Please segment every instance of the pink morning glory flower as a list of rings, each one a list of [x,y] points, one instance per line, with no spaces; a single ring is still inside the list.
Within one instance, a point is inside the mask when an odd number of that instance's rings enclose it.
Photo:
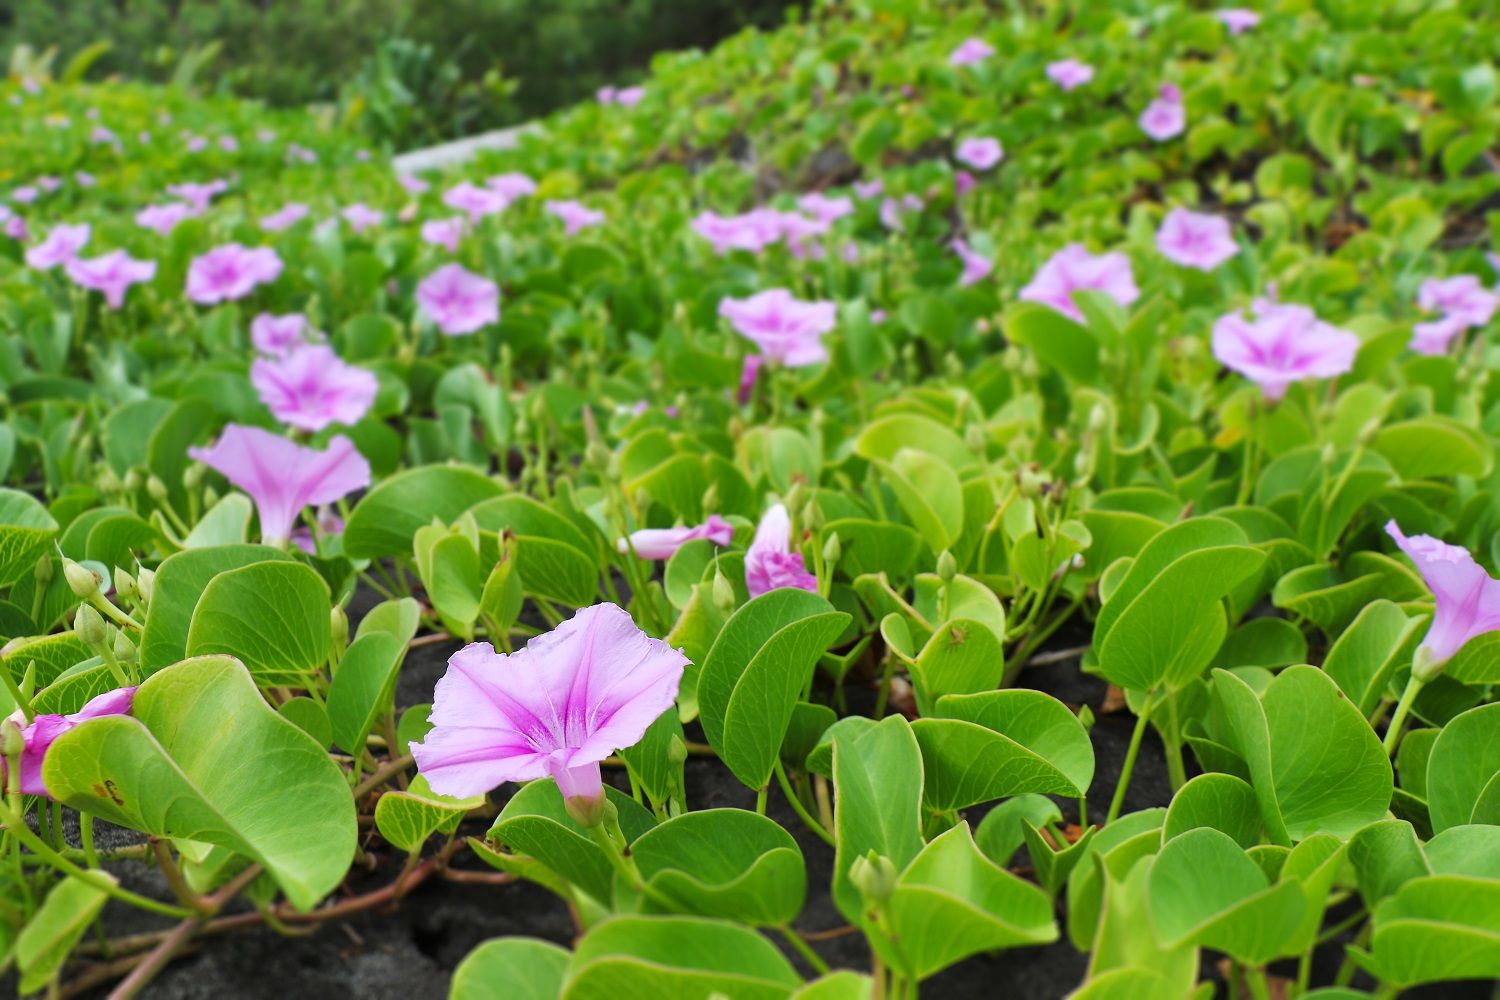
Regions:
[[[259,222],[262,230],[269,232],[280,232],[289,228],[309,215],[310,209],[305,203],[289,202],[277,211],[262,217]]]
[[[251,365],[250,378],[260,398],[275,418],[295,428],[315,433],[334,423],[353,425],[365,415],[374,401],[378,387],[375,374],[341,360],[330,347],[323,345],[301,345],[277,356],[259,358]]]
[[[704,211],[691,221],[690,226],[694,231],[712,244],[716,253],[721,255],[736,249],[758,253],[782,237],[780,219],[771,217],[780,215],[772,210],[756,210],[742,215],[723,216],[711,211]]]
[[[54,227],[43,242],[27,250],[25,257],[26,263],[32,268],[44,270],[59,266],[76,257],[83,246],[87,244],[91,235],[91,228],[88,224],[70,225],[61,224]]]
[[[295,143],[290,143],[287,148],[286,154],[289,161],[307,164],[316,163],[318,159],[317,154],[312,150]]]
[[[807,302],[796,299],[788,289],[778,288],[761,292],[744,299],[726,297],[720,301],[718,311],[739,333],[757,344],[768,359],[793,367],[816,364],[827,360],[829,354],[821,339],[836,326],[837,312],[835,303],[826,301]]]
[[[1429,355],[1442,355],[1447,353],[1454,340],[1460,337],[1470,327],[1460,316],[1448,315],[1433,321],[1414,324],[1412,340],[1408,344],[1414,352]]]
[[[1418,663],[1426,651],[1426,668],[1437,668],[1446,663],[1470,640],[1480,635],[1500,629],[1500,581],[1490,577],[1465,548],[1445,543],[1428,535],[1404,536],[1394,518],[1386,526],[1386,530],[1413,562],[1435,598],[1435,610],[1432,622],[1418,652]]]
[[[466,230],[466,221],[461,215],[443,219],[429,220],[423,223],[420,230],[421,239],[426,243],[446,248],[451,253],[457,253],[460,242]]]
[[[1093,66],[1072,58],[1048,63],[1045,71],[1048,78],[1065,91],[1070,91],[1086,84],[1092,80],[1095,72]]]
[[[1304,306],[1257,300],[1253,306],[1254,318],[1248,321],[1238,312],[1225,315],[1216,322],[1212,334],[1212,351],[1220,363],[1257,383],[1268,401],[1280,400],[1291,383],[1307,379],[1335,377],[1350,370],[1360,345],[1359,339],[1353,334],[1321,321],[1311,309]]]
[[[101,717],[126,714],[130,711],[136,687],[126,687],[107,692],[91,699],[76,713],[70,715],[38,714],[28,725],[19,711],[10,717],[21,728],[23,743],[19,764],[19,784],[21,794],[50,797],[42,777],[42,766],[47,752],[59,737],[84,722]],[[0,759],[0,778],[7,774],[4,760]]]
[[[228,183],[220,178],[207,183],[185,183],[169,186],[166,192],[188,203],[199,213],[205,212],[214,197],[228,189]]]
[[[508,206],[508,200],[498,192],[465,181],[447,190],[442,197],[443,203],[449,207],[466,213],[469,217],[470,221],[477,224],[481,218],[502,212]]]
[[[232,136],[223,136],[218,141],[219,146],[223,151],[232,153],[238,151],[239,147],[239,143],[237,139]]]
[[[36,186],[30,185],[24,185],[14,189],[11,193],[10,197],[13,202],[20,204],[32,204],[39,198],[40,192]]]
[[[1072,298],[1075,291],[1095,290],[1104,292],[1122,306],[1130,306],[1140,295],[1134,280],[1129,258],[1121,253],[1090,254],[1082,244],[1073,243],[1056,252],[1019,293],[1020,299],[1048,305],[1079,323],[1086,321]]]
[[[270,355],[280,355],[309,342],[309,337],[315,335],[305,315],[298,313],[279,315],[260,313],[251,321],[250,332],[252,344],[259,353]]]
[[[1228,221],[1219,216],[1197,213],[1178,207],[1165,217],[1156,235],[1156,244],[1159,251],[1170,260],[1182,266],[1210,272],[1239,253],[1239,248],[1233,239],[1231,227]]]
[[[960,286],[969,286],[981,280],[990,274],[993,268],[993,264],[988,258],[984,257],[973,251],[963,239],[955,238],[950,245],[963,263],[963,271],[959,282]]]
[[[1158,98],[1152,101],[1139,117],[1138,124],[1151,138],[1159,142],[1166,141],[1182,133],[1186,122],[1185,110],[1180,89],[1175,84],[1163,84],[1160,89]]]
[[[117,310],[122,307],[127,290],[131,285],[152,280],[158,271],[156,261],[132,259],[125,250],[117,250],[102,256],[89,259],[74,257],[64,263],[65,271],[76,285],[102,293],[110,309]]]
[[[820,192],[811,192],[798,198],[796,202],[798,209],[817,219],[826,225],[830,225],[840,219],[854,213],[853,201],[847,197],[830,197]]]
[[[488,187],[497,193],[505,200],[506,204],[535,193],[537,186],[535,181],[526,174],[518,172],[508,172],[489,178],[486,183]]]
[[[611,85],[606,85],[597,89],[595,96],[598,103],[607,105],[614,103],[615,97],[618,89]]]
[[[746,582],[750,597],[754,598],[775,589],[789,587],[817,592],[817,578],[806,571],[802,553],[791,551],[791,526],[789,514],[785,506],[778,503],[770,508],[761,519],[745,557]]]
[[[1260,15],[1252,10],[1241,8],[1227,8],[1215,12],[1217,17],[1226,27],[1232,36],[1236,36],[1257,26],[1260,21]]]
[[[430,188],[430,183],[416,176],[407,174],[399,174],[397,179],[402,188],[411,196],[419,196],[427,192]]]
[[[208,148],[209,143],[206,138],[198,136],[190,136],[186,138],[185,147],[189,153],[196,153],[201,152]]]
[[[0,220],[3,220],[4,234],[9,238],[16,241],[23,241],[29,238],[29,230],[23,217],[6,211],[0,212]]]
[[[585,228],[597,225],[605,221],[604,212],[591,209],[579,202],[570,200],[550,200],[545,203],[545,207],[548,212],[563,221],[566,235],[573,235]]]
[[[82,188],[91,188],[97,185],[97,179],[93,174],[80,170],[74,172],[74,180],[77,185]]]
[[[260,428],[229,424],[211,448],[189,448],[189,456],[215,470],[253,499],[260,518],[262,542],[275,546],[285,546],[300,512],[309,505],[331,504],[371,483],[370,465],[345,435],[334,436],[323,450],[303,447],[290,440]]]
[[[342,535],[345,527],[344,520],[335,513],[331,507],[325,505],[317,509],[315,519],[318,533],[315,537],[313,530],[303,523],[293,529],[291,540],[300,550],[311,556],[317,556],[317,538]]]
[[[450,657],[447,673],[437,682],[430,720],[434,726],[422,742],[410,745],[419,770],[435,793],[459,797],[479,795],[505,782],[553,778],[573,815],[597,820],[604,794],[599,763],[618,749],[635,745],[654,722],[674,705],[687,657],[642,631],[621,607],[606,603],[582,609],[551,632],[534,638],[522,649],[509,655],[497,654],[489,643],[472,643]]]
[[[879,218],[883,225],[892,232],[904,232],[905,226],[902,215],[912,212],[919,211],[924,207],[923,201],[917,196],[913,194],[907,194],[900,199],[888,198],[883,200],[879,210]]]
[[[1003,158],[1003,150],[999,141],[991,137],[976,137],[965,139],[960,142],[955,152],[955,158],[966,165],[978,171],[987,171],[999,163]]]
[[[994,55],[996,50],[983,40],[976,37],[971,37],[963,42],[952,51],[948,58],[949,65],[958,66],[973,65],[984,61]]]
[[[711,515],[704,524],[692,527],[678,527],[666,529],[641,529],[630,534],[628,544],[625,539],[618,539],[617,548],[622,554],[633,551],[637,558],[649,560],[662,560],[670,558],[681,547],[690,541],[705,538],[721,547],[729,545],[733,536],[733,526],[717,515]]]
[[[741,376],[736,396],[738,402],[743,405],[750,401],[761,370],[765,362],[764,356],[757,354],[748,354],[743,358]]]
[[[57,191],[61,187],[62,183],[61,179],[55,176],[49,175],[45,175],[38,178],[36,182],[41,189],[49,193]]]
[[[825,249],[815,239],[826,234],[829,228],[829,223],[794,212],[775,212],[776,223],[791,255],[798,258],[823,259]]]
[[[862,200],[869,200],[879,196],[884,190],[884,181],[878,178],[867,182],[854,182],[853,187],[855,195]]]
[[[135,222],[141,227],[153,230],[163,235],[168,234],[179,222],[199,214],[191,206],[181,202],[168,202],[143,208],[135,216]]]
[[[443,333],[451,336],[471,334],[487,325],[498,322],[500,316],[499,289],[495,283],[454,263],[441,266],[418,285],[416,295],[418,307]]]
[[[965,170],[955,170],[954,179],[954,188],[956,196],[962,196],[973,190],[977,186],[977,181],[971,173]]]
[[[102,125],[96,125],[91,131],[89,135],[89,142],[96,144],[108,144],[119,145],[119,140],[115,133],[108,128]]]
[[[1478,276],[1463,274],[1444,279],[1426,279],[1419,288],[1417,302],[1420,309],[1441,312],[1469,326],[1482,326],[1488,323],[1500,305],[1500,295],[1482,285]]]
[[[187,273],[186,294],[192,301],[206,305],[241,299],[250,294],[257,285],[274,281],[281,273],[283,265],[275,251],[266,247],[248,248],[237,243],[230,243],[215,248],[193,259]]]
[[[362,203],[354,203],[344,208],[340,213],[341,217],[348,223],[355,233],[362,233],[367,229],[383,222],[384,215]]]
[[[615,93],[614,103],[626,107],[634,107],[642,101],[646,94],[645,88],[641,86],[633,86],[620,89]]]

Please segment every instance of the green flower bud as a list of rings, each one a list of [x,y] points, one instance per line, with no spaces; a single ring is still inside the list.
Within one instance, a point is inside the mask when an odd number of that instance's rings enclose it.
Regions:
[[[341,606],[335,605],[330,612],[331,639],[336,647],[343,648],[347,643],[349,631],[349,622],[346,614]]]
[[[82,599],[88,599],[99,592],[101,582],[94,572],[84,567],[73,560],[64,558],[64,575],[70,588],[76,596]]]
[[[155,501],[162,502],[166,500],[169,494],[167,486],[159,477],[152,475],[147,479],[146,486],[148,495]]]
[[[717,482],[712,482],[704,492],[701,502],[702,509],[705,516],[717,512],[720,498]]]
[[[115,567],[113,574],[115,593],[121,600],[133,600],[137,595],[136,582],[132,576],[121,567]]]
[[[190,491],[195,491],[201,486],[206,474],[206,466],[199,462],[193,462],[183,471],[182,480],[184,488]]]
[[[21,727],[14,719],[7,718],[0,722],[0,753],[6,758],[13,761],[19,758],[24,750],[25,742]]]
[[[74,623],[74,629],[78,639],[93,651],[108,642],[108,633],[103,617],[91,604],[81,604],[76,613]]]
[[[154,571],[141,567],[138,572],[136,578],[136,586],[142,605],[149,605],[151,601],[154,587]]]
[[[890,859],[877,853],[872,849],[865,855],[856,858],[850,867],[849,879],[869,904],[878,905],[889,899],[894,893],[899,875]]]
[[[667,750],[667,760],[674,765],[681,765],[687,760],[688,750],[684,740],[675,734],[670,738]]]
[[[712,587],[712,596],[714,604],[723,612],[727,613],[734,608],[736,601],[736,592],[731,582],[722,572],[716,569]]]
[[[938,576],[946,583],[950,583],[957,574],[958,568],[955,558],[949,550],[944,549],[937,559],[936,567]]]
[[[123,629],[114,629],[113,652],[117,659],[124,663],[134,663],[136,659],[137,648]]]
[[[139,490],[142,484],[142,479],[141,474],[138,469],[133,468],[128,470],[123,480],[123,488],[128,493],[134,494]]]
[[[805,530],[816,533],[824,526],[826,520],[820,505],[814,497],[805,506],[802,518],[802,525]]]
[[[837,532],[830,532],[825,541],[822,554],[825,566],[831,569],[838,563],[842,555],[841,541]]]
[[[111,467],[105,466],[96,477],[95,484],[100,493],[111,494],[119,493],[123,488],[123,483]]]
[[[55,575],[55,569],[51,553],[39,557],[34,573],[35,579],[39,590],[44,590],[49,586]]]
[[[794,520],[799,517],[808,499],[808,491],[805,481],[798,479],[792,485],[785,496],[784,504],[789,514]]]

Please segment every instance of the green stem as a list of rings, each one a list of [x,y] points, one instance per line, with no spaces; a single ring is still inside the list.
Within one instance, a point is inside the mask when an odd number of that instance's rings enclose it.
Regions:
[[[757,792],[756,809],[757,814],[764,816],[766,813],[769,785],[761,787]]]
[[[1154,692],[1147,695],[1147,700],[1140,713],[1133,731],[1122,768],[1105,822],[1106,826],[1115,821],[1120,812],[1148,722],[1151,711],[1155,707]]]
[[[1384,749],[1388,756],[1394,755],[1407,717],[1414,701],[1424,684],[1414,672],[1409,678],[1388,726],[1384,741]]]
[[[811,815],[793,788],[778,754],[774,766],[774,770],[781,788],[787,800],[806,826],[832,847],[836,847],[836,841],[832,834]]]
[[[830,973],[830,967],[793,929],[786,925],[776,925],[775,929],[807,962],[820,976]]]
[[[1242,969],[1245,982],[1253,1000],[1270,1000],[1270,994],[1264,968],[1252,968],[1245,965]]]
[[[21,690],[9,667],[6,663],[0,662],[0,679],[9,695],[22,712],[28,725],[34,720],[35,714],[30,701]]]

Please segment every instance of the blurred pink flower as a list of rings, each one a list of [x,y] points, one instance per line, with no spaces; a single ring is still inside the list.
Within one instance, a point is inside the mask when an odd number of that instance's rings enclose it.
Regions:
[[[501,196],[507,204],[520,198],[532,195],[537,189],[536,182],[526,174],[519,172],[509,172],[490,177],[486,182],[487,186]]]
[[[198,136],[188,136],[185,141],[185,148],[190,153],[196,153],[201,152],[208,148],[209,143],[206,138]]]
[[[1462,321],[1466,326],[1482,326],[1488,323],[1500,306],[1500,294],[1485,287],[1476,275],[1462,274],[1444,279],[1429,278],[1423,281],[1418,291],[1417,304],[1423,310],[1441,312],[1454,319]]]
[[[168,186],[167,193],[189,203],[198,214],[206,211],[214,197],[228,189],[228,183],[221,178],[205,183],[185,183]]]
[[[200,304],[208,305],[241,299],[250,294],[257,285],[273,282],[280,274],[284,265],[275,251],[264,247],[248,248],[237,243],[230,243],[215,248],[193,259],[187,271],[186,292],[189,299]]]
[[[954,66],[964,66],[977,64],[989,58],[995,54],[995,48],[977,37],[972,37],[965,40],[950,53],[947,61]]]
[[[732,216],[721,216],[711,211],[704,211],[692,220],[690,225],[693,230],[712,244],[716,253],[721,255],[736,249],[758,253],[782,237],[780,214],[770,209],[757,209],[750,212]]]
[[[1418,323],[1414,325],[1412,339],[1408,345],[1415,352],[1428,355],[1442,355],[1448,352],[1453,341],[1461,336],[1470,326],[1460,316],[1448,315],[1432,321]]]
[[[1072,58],[1051,62],[1046,66],[1046,76],[1065,91],[1070,91],[1088,83],[1093,79],[1095,70],[1091,65]]]
[[[879,212],[880,221],[889,230],[893,232],[905,232],[905,224],[902,215],[922,210],[924,206],[922,199],[913,194],[907,194],[898,200],[894,198],[887,198],[882,201]]]
[[[951,247],[959,257],[963,264],[963,271],[959,283],[961,287],[971,285],[990,275],[994,264],[988,259],[974,252],[962,238],[955,238],[952,242]]]
[[[77,185],[82,188],[91,188],[97,185],[97,179],[93,174],[80,170],[74,172],[74,180]]]
[[[955,171],[954,178],[954,186],[955,194],[960,197],[973,190],[978,183],[972,174],[965,170],[960,169]]]
[[[619,105],[626,107],[634,107],[642,101],[646,94],[645,88],[641,86],[631,86],[619,90],[615,93],[614,102]]]
[[[290,202],[274,213],[264,216],[260,220],[260,227],[266,232],[282,232],[308,216],[310,210],[308,206],[302,203]]]
[[[884,181],[878,178],[867,182],[854,182],[853,187],[855,195],[862,200],[868,200],[878,196],[884,191]]]
[[[611,85],[605,85],[596,90],[595,96],[598,103],[607,105],[614,103],[617,92],[617,88]]]
[[[0,219],[3,219],[4,233],[8,238],[17,241],[24,241],[29,238],[30,234],[24,218],[18,215],[10,214],[6,213],[0,213]]]
[[[604,212],[591,209],[579,202],[571,200],[550,200],[545,203],[546,211],[564,222],[566,236],[574,235],[585,228],[598,225],[605,221]]]
[[[443,333],[451,336],[472,334],[487,325],[498,322],[500,317],[499,288],[493,281],[471,272],[456,263],[441,266],[419,284],[416,291],[416,300],[419,308]]]
[[[798,209],[828,225],[853,213],[854,209],[852,201],[847,197],[831,197],[816,191],[801,196],[796,202]]]
[[[1164,219],[1156,235],[1156,245],[1159,251],[1170,260],[1182,266],[1210,272],[1239,253],[1239,247],[1234,240],[1229,222],[1221,217],[1208,214],[1195,213],[1183,208],[1178,208],[1171,211]]]
[[[408,174],[398,174],[397,179],[402,188],[411,196],[419,196],[427,192],[430,188],[430,183],[418,177]]]
[[[105,145],[118,145],[120,141],[116,134],[106,127],[102,125],[95,125],[88,136],[91,143]]]
[[[26,263],[32,268],[46,270],[63,264],[75,258],[91,237],[91,226],[87,224],[70,225],[59,224],[50,231],[43,242],[27,250],[25,256]]]
[[[630,534],[628,542],[622,538],[617,541],[617,550],[623,554],[633,551],[636,557],[647,560],[668,560],[683,544],[698,539],[709,539],[714,545],[722,547],[729,545],[733,537],[733,526],[718,515],[711,515],[704,524],[692,527],[679,527],[664,529],[641,529]]]
[[[791,522],[786,506],[779,503],[771,507],[762,517],[744,559],[747,588],[752,599],[770,591],[785,587],[797,588],[815,592],[819,589],[816,577],[806,571],[804,559],[801,553],[791,551]]]
[[[223,475],[229,482],[251,496],[259,513],[262,542],[278,547],[287,544],[295,521],[306,506],[331,504],[371,484],[370,466],[347,436],[337,435],[321,450],[303,447],[290,440],[260,428],[229,424],[211,448],[190,448],[187,454]]]
[[[321,335],[312,330],[306,316],[300,313],[277,315],[261,312],[251,321],[250,334],[253,347],[260,353],[270,355],[281,355],[312,340],[321,340]]]
[[[503,212],[509,201],[502,195],[494,190],[480,187],[465,181],[446,191],[442,198],[443,203],[453,209],[467,213],[471,222],[478,223],[481,218]]]
[[[1290,384],[1307,379],[1336,377],[1352,368],[1360,343],[1355,335],[1319,320],[1313,310],[1304,306],[1257,300],[1253,306],[1254,318],[1248,321],[1238,312],[1227,314],[1216,321],[1212,335],[1213,354],[1220,363],[1257,383],[1268,401],[1280,400]]]
[[[101,256],[89,259],[74,257],[64,263],[65,271],[76,285],[102,293],[110,309],[117,310],[122,307],[127,290],[131,285],[152,280],[158,271],[156,261],[132,259],[125,250],[117,250]]]
[[[720,302],[718,311],[739,333],[757,344],[768,359],[793,368],[827,361],[828,353],[821,338],[836,326],[837,310],[835,303],[827,301],[798,301],[788,289],[778,288],[764,291],[744,299],[726,297]]]
[[[1163,84],[1160,88],[1158,98],[1150,103],[1138,119],[1138,124],[1150,137],[1159,142],[1166,141],[1182,133],[1186,122],[1185,110],[1180,89],[1175,84]]]
[[[62,183],[61,179],[55,176],[49,175],[45,175],[37,178],[36,183],[42,190],[50,193],[56,191],[61,187]]]
[[[1218,18],[1227,28],[1231,36],[1236,36],[1257,26],[1260,21],[1260,15],[1253,10],[1242,8],[1227,8],[1215,12]]]
[[[221,150],[232,153],[238,151],[239,147],[239,143],[237,139],[232,136],[223,136],[218,140],[218,144]]]
[[[1071,297],[1075,291],[1095,290],[1104,292],[1122,306],[1128,306],[1139,297],[1139,291],[1134,281],[1130,261],[1123,253],[1090,254],[1082,244],[1073,243],[1056,252],[1019,293],[1019,299],[1046,304],[1081,324],[1086,320]]]
[[[456,253],[467,226],[466,220],[461,215],[443,219],[429,220],[423,223],[420,230],[421,239],[428,244],[445,247],[450,253]]]
[[[362,233],[367,229],[380,224],[384,221],[384,214],[373,209],[361,202],[357,202],[344,208],[339,214],[347,222],[356,234]]]
[[[12,201],[18,204],[31,204],[37,201],[41,193],[35,185],[23,185],[12,190],[10,197]]]
[[[135,215],[135,222],[143,228],[151,229],[163,235],[168,234],[179,222],[200,214],[190,206],[181,202],[170,202],[161,204],[146,206]]]
[[[987,171],[1003,160],[1003,150],[1000,142],[992,137],[973,137],[965,139],[959,143],[955,152],[955,159],[976,170]]]
[[[353,425],[362,419],[374,401],[378,387],[376,376],[368,370],[343,362],[329,346],[302,344],[279,356],[258,358],[252,365],[249,376],[260,398],[275,418],[295,428],[315,433],[334,423]]]
[[[19,763],[19,784],[21,794],[50,797],[42,777],[42,765],[48,750],[60,736],[86,721],[107,716],[129,714],[136,688],[132,686],[118,689],[101,694],[88,701],[78,712],[70,715],[37,714],[28,725],[19,709],[10,719],[21,727],[22,747]],[[0,757],[0,779],[6,775],[6,764]]]
[[[1403,534],[1393,518],[1386,524],[1386,531],[1412,560],[1435,599],[1435,614],[1418,651],[1426,650],[1426,667],[1440,667],[1453,657],[1470,639],[1500,629],[1500,581],[1493,578],[1475,561],[1469,550],[1424,534],[1410,537]]]
[[[743,358],[741,375],[736,397],[738,402],[742,405],[750,402],[761,369],[765,362],[764,356],[759,354],[748,354]]]

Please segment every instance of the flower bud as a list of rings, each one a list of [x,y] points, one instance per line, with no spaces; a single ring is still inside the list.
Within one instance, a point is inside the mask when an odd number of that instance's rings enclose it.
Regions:
[[[613,451],[601,440],[593,440],[588,443],[585,450],[585,458],[588,464],[602,472],[607,471],[614,457]]]
[[[1336,446],[1332,442],[1328,442],[1324,447],[1320,455],[1320,461],[1325,468],[1330,468],[1334,465],[1338,455]]]
[[[45,590],[53,580],[55,571],[51,554],[45,554],[39,558],[35,568],[34,574],[38,590]]]
[[[138,572],[136,578],[136,587],[142,604],[148,606],[151,602],[154,585],[154,577],[155,571],[141,567]]]
[[[1109,421],[1109,415],[1106,407],[1101,403],[1096,403],[1089,413],[1088,426],[1091,431],[1097,433],[1105,429]]]
[[[969,423],[965,428],[965,443],[968,448],[982,456],[985,452],[988,444],[988,434],[983,426],[977,423]]]
[[[216,489],[211,485],[207,485],[203,491],[203,505],[205,509],[210,509],[216,505],[219,499],[219,495]]]
[[[346,614],[341,606],[335,605],[330,612],[330,619],[331,639],[336,648],[342,649],[347,643],[349,630],[349,622]]]
[[[688,755],[688,749],[682,738],[674,734],[669,741],[666,754],[669,763],[680,766],[686,762]]]
[[[937,559],[936,567],[938,576],[946,583],[950,583],[957,574],[958,567],[955,558],[949,550],[944,549]]]
[[[875,905],[883,903],[894,894],[899,875],[890,859],[876,853],[872,848],[867,854],[857,857],[850,867],[849,880],[860,892],[866,902]]]
[[[824,564],[830,570],[837,564],[842,555],[842,545],[837,532],[830,532],[825,541],[822,553]]]
[[[1046,485],[1045,477],[1032,468],[1023,468],[1017,471],[1017,481],[1020,494],[1029,499],[1034,499],[1040,496]]]
[[[718,512],[719,500],[719,491],[717,482],[713,482],[705,489],[701,502],[702,510],[705,516]]]
[[[146,485],[148,495],[154,500],[158,502],[164,502],[169,495],[167,485],[158,477],[153,475],[148,478]]]
[[[130,639],[125,630],[116,629],[113,641],[113,651],[116,658],[123,663],[135,663],[137,649],[135,645]]]
[[[123,480],[123,487],[126,493],[135,494],[140,488],[142,484],[142,478],[138,469],[133,468],[128,470]]]
[[[1381,427],[1381,422],[1379,418],[1373,418],[1364,424],[1358,433],[1357,442],[1360,446],[1366,446],[1370,444],[1378,433]]]
[[[727,577],[720,571],[716,569],[712,587],[712,598],[715,605],[726,614],[733,609],[736,602],[736,595],[734,587]]]
[[[798,479],[792,485],[785,496],[784,503],[789,514],[794,520],[799,517],[808,499],[808,491],[804,480]]]
[[[814,497],[809,501],[804,509],[802,523],[804,530],[815,533],[821,530],[826,520],[820,505]]]
[[[122,600],[132,600],[137,596],[136,583],[134,579],[127,571],[120,567],[115,567],[113,574],[115,594]]]
[[[95,481],[96,488],[103,494],[116,494],[122,490],[123,484],[119,477],[107,464],[97,475]]]
[[[98,611],[91,604],[81,604],[76,613],[74,623],[74,630],[79,641],[92,650],[106,643],[108,639],[106,624]]]
[[[76,596],[82,599],[87,599],[99,593],[101,582],[94,572],[86,568],[73,560],[64,558],[64,575],[70,588]]]
[[[14,718],[7,718],[0,722],[0,752],[6,759],[15,760],[24,752],[25,740],[19,723]]]

